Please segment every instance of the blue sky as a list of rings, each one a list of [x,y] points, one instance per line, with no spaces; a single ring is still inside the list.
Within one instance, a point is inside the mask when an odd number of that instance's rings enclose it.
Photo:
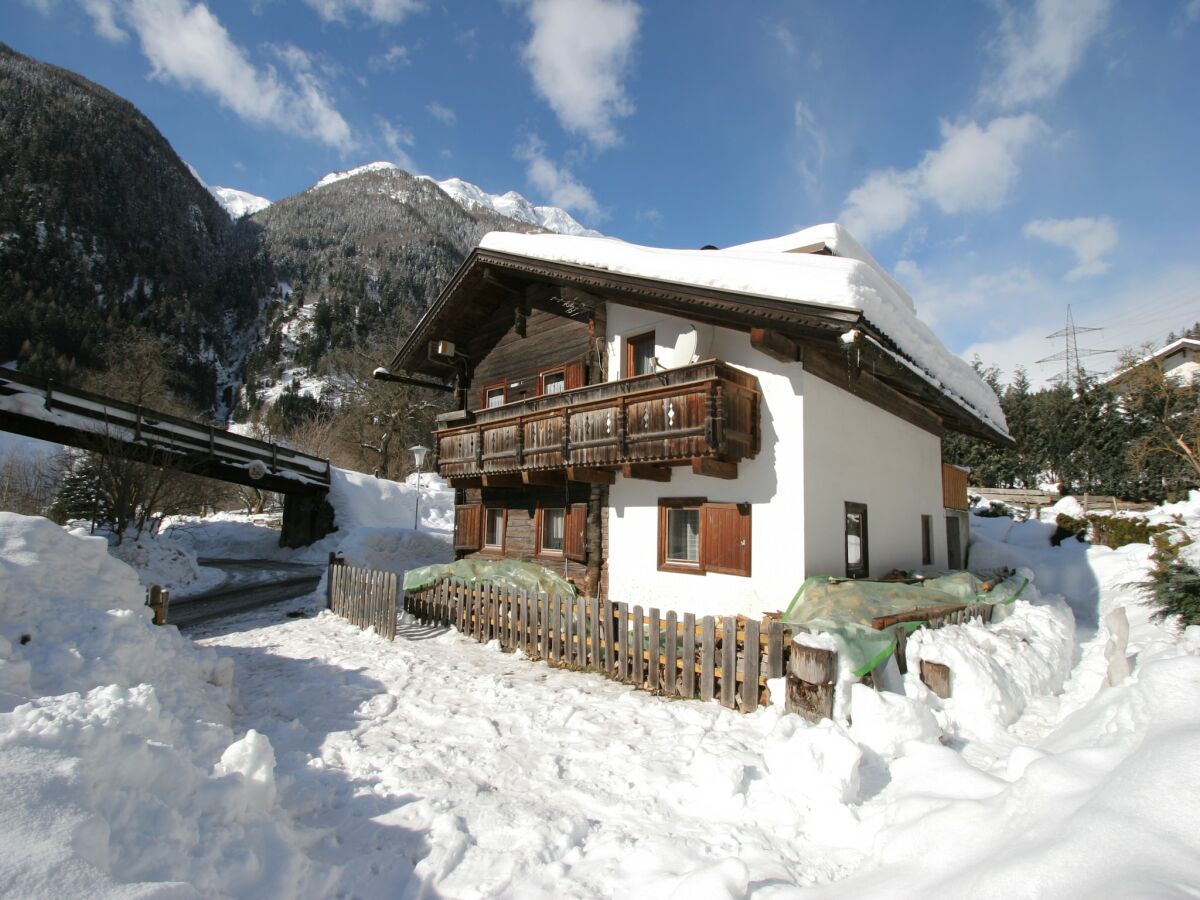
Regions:
[[[134,102],[208,182],[278,199],[305,189],[328,172],[383,158],[437,178],[457,176],[497,194],[515,188],[534,202],[564,206],[585,224],[626,240],[660,246],[730,245],[835,220],[844,223],[913,294],[921,314],[953,350],[1002,366],[1027,365],[1035,383],[1058,370],[1034,362],[1062,348],[1043,338],[1063,326],[1070,303],[1077,323],[1105,330],[1080,335],[1080,347],[1125,348],[1156,340],[1200,317],[1200,0],[931,0],[922,4],[591,0],[484,0],[455,4],[404,0],[14,0],[0,14],[2,39],[21,52],[79,72]],[[1115,364],[1115,355],[1090,360],[1096,370]]]

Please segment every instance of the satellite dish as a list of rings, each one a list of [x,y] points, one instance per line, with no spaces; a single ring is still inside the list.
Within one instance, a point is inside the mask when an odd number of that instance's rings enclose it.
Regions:
[[[696,355],[698,343],[698,334],[695,326],[688,326],[688,329],[680,334],[675,342],[672,367],[677,368],[691,364]]]

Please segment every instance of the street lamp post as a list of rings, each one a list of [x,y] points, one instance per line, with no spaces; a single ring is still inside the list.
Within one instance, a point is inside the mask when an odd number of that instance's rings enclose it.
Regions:
[[[428,448],[418,444],[409,448],[417,468],[417,474],[416,491],[414,509],[414,530],[419,530],[419,514],[420,498],[421,476],[425,457],[428,452]]]

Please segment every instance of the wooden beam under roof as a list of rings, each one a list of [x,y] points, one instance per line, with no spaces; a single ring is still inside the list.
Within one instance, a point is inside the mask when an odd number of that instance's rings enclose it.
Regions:
[[[737,478],[738,467],[736,463],[720,460],[710,457],[694,457],[691,461],[693,474],[732,480]]]
[[[670,467],[663,465],[637,464],[627,464],[622,466],[621,471],[624,478],[646,480],[658,482],[667,482],[671,480],[672,471]]]

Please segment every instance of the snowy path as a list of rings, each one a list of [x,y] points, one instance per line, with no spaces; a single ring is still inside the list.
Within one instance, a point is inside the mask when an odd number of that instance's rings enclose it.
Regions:
[[[782,886],[828,881],[859,865],[859,853],[830,851],[832,833],[855,826],[850,815],[832,822],[826,806],[819,826],[821,850],[805,834],[810,811],[786,798],[765,770],[762,750],[780,717],[770,709],[746,717],[711,704],[666,701],[595,676],[557,671],[443,631],[408,626],[391,645],[327,615],[204,639],[236,659],[237,729],[253,727],[269,736],[277,756],[282,801],[302,824],[317,830],[312,856],[331,862],[337,891],[356,896],[667,896],[674,890]]]

